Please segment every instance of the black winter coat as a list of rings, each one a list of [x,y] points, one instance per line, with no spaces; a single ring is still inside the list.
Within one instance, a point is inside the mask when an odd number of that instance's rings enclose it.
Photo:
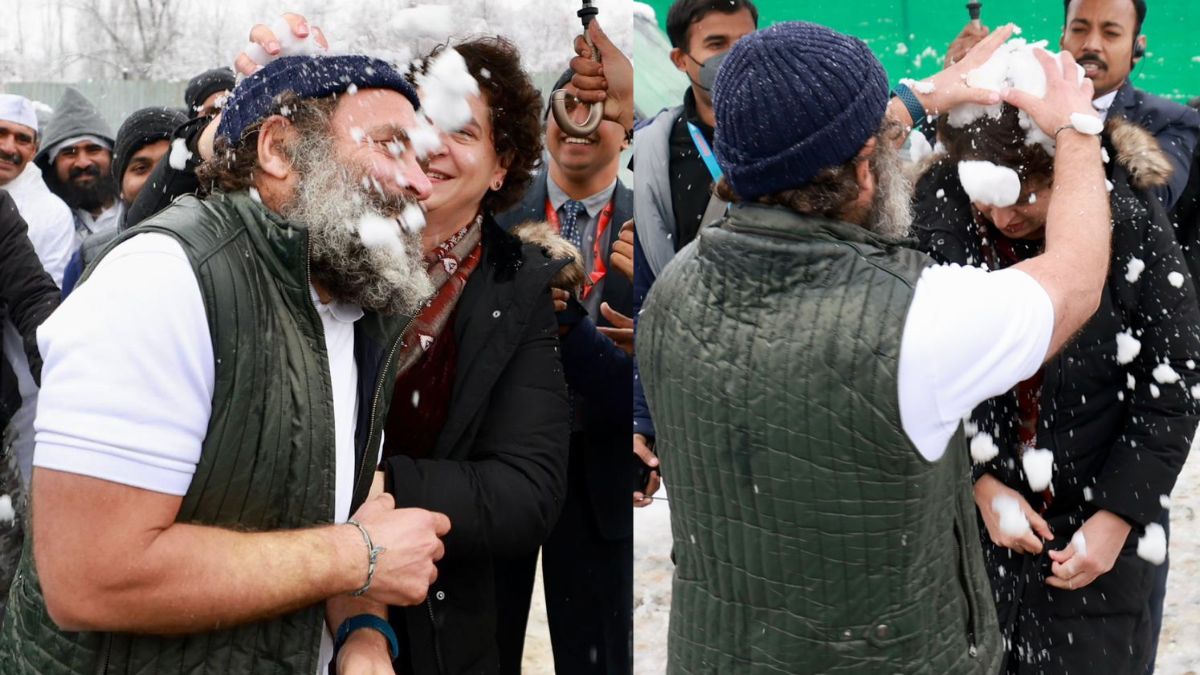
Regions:
[[[570,420],[567,393],[558,347],[558,330],[549,291],[551,281],[569,261],[550,259],[539,247],[525,243],[500,229],[490,217],[483,224],[483,259],[468,281],[459,300],[454,327],[458,359],[449,415],[429,460],[396,455],[385,460],[386,489],[395,497],[397,507],[420,507],[444,513],[452,520],[437,578],[423,606],[390,610],[396,632],[406,631],[413,673],[446,675],[498,673],[499,655],[496,639],[496,587],[508,582],[495,574],[494,562],[524,558],[536,552],[556,522],[565,494]]]
[[[1187,456],[1200,411],[1190,389],[1200,384],[1200,312],[1195,289],[1170,223],[1159,201],[1144,189],[1163,176],[1162,165],[1137,161],[1162,157],[1149,133],[1127,129],[1116,134],[1126,142],[1106,145],[1114,160],[1109,166],[1113,228],[1111,268],[1098,310],[1071,343],[1044,365],[1037,444],[1054,452],[1053,498],[1043,514],[1056,536],[1046,549],[1066,547],[1076,529],[1100,508],[1124,517],[1134,526],[1112,570],[1081,590],[1061,591],[1044,585],[1052,564],[1046,553],[1024,556],[992,544],[982,523],[980,529],[1002,629],[1010,647],[1008,673],[1090,672],[1141,673],[1149,656],[1148,603],[1155,568],[1135,553],[1144,526],[1155,521],[1161,512],[1160,496],[1169,494]],[[923,175],[917,186],[916,225],[921,248],[940,262],[978,265],[982,260],[980,236],[969,201],[958,180],[954,163],[942,159]],[[1045,501],[1029,487],[1017,455],[1018,416],[1014,392],[985,402],[971,415],[974,425],[995,438],[1001,454],[984,466],[976,466],[976,476],[989,471],[1040,511]],[[1118,364],[1115,335],[1128,329],[1141,343],[1140,353],[1130,363]],[[1127,279],[1128,263],[1135,257],[1146,265],[1134,282]],[[1156,379],[1154,371],[1166,362],[1180,379]],[[989,237],[1003,236],[989,224]]]
[[[10,195],[0,189],[0,327],[6,318],[11,320],[22,338],[34,380],[40,381],[41,360],[36,340],[36,330],[59,305],[60,293],[51,276],[45,271],[27,234],[27,226]],[[21,403],[17,382],[8,360],[0,345],[0,432],[4,429]]]

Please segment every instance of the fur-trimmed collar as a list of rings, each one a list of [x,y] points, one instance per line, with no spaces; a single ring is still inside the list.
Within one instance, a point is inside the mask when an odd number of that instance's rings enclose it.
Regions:
[[[1130,181],[1135,187],[1144,190],[1164,185],[1169,181],[1173,168],[1157,139],[1147,130],[1134,122],[1118,117],[1109,117],[1105,126],[1105,134],[1116,155],[1115,160],[1129,172]]]
[[[584,284],[585,275],[580,252],[573,244],[559,235],[547,221],[527,221],[513,227],[509,232],[524,243],[537,246],[552,260],[568,260],[572,261],[557,273],[551,283],[553,287],[568,290],[575,290]]]

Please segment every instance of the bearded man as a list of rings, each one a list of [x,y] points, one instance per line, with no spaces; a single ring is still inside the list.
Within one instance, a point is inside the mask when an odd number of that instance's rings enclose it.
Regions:
[[[96,234],[115,231],[121,220],[124,206],[118,198],[118,185],[111,172],[114,138],[111,128],[90,100],[73,87],[67,87],[45,129],[40,148],[34,160],[47,186],[70,207],[74,216],[77,242],[81,243]]]
[[[1097,307],[1109,250],[1108,209],[1089,81],[1078,85],[1070,55],[1042,63],[1048,81],[1045,100],[1007,93],[1048,134],[1058,134],[1054,202],[1047,217],[1046,254],[1001,272],[933,265],[928,257],[905,246],[910,192],[897,165],[898,127],[962,103],[997,104],[1000,96],[961,85],[964,74],[983,63],[1013,29],[998,29],[955,66],[889,101],[886,73],[864,42],[811,23],[782,23],[739,39],[722,65],[714,85],[715,151],[724,175],[717,188],[732,204],[729,214],[673,258],[649,294],[637,334],[644,386],[656,426],[658,450],[670,487],[675,558],[668,668],[670,673],[996,673],[1002,653],[995,615],[984,611],[990,598],[977,532],[961,418],[981,401],[1027,377],[1078,329]]]
[[[75,292],[38,333],[44,365],[32,494],[33,532],[22,559],[0,643],[0,671],[7,673],[324,673],[333,651],[324,623],[325,605],[355,593],[386,604],[412,605],[424,599],[450,523],[443,515],[417,509],[394,509],[390,495],[369,499],[392,387],[392,354],[410,314],[431,290],[421,261],[417,202],[431,190],[406,140],[419,102],[411,86],[385,62],[361,56],[281,58],[245,80],[232,96],[217,131],[216,153],[203,172],[214,192],[202,201],[188,196],[120,238],[89,271]]]

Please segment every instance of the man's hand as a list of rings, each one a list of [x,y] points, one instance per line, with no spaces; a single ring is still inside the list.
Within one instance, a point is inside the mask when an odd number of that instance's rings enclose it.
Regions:
[[[235,70],[243,75],[250,75],[275,58],[286,55],[279,36],[269,26],[257,24],[251,29],[250,38],[251,45],[246,52],[239,53],[234,62]],[[328,49],[329,45],[320,28],[310,27],[304,16],[292,13],[286,13],[281,16],[295,39],[304,40],[311,36],[321,48]]]
[[[650,474],[650,477],[644,492],[634,490],[633,495],[633,506],[638,507],[645,507],[653,502],[653,496],[660,487],[661,479],[658,469],[660,461],[650,448],[647,436],[636,433],[633,436],[633,451],[637,460],[654,469]]]
[[[364,628],[351,632],[338,652],[336,667],[337,675],[394,675],[387,639],[377,631]]]
[[[1076,590],[1087,586],[1100,576],[1111,570],[1131,530],[1131,525],[1122,518],[1110,512],[1102,510],[1097,512],[1084,523],[1077,534],[1082,533],[1085,551],[1077,550],[1075,537],[1065,549],[1048,552],[1052,562],[1051,571],[1053,575],[1046,579],[1046,584],[1059,589]]]
[[[975,502],[981,513],[991,541],[998,546],[1010,549],[1018,553],[1040,553],[1044,547],[1038,535],[1047,540],[1053,540],[1053,535],[1047,523],[1035,512],[1018,492],[1006,486],[991,474],[985,474],[975,483],[974,490]],[[993,509],[993,500],[1000,495],[1005,495],[1017,501],[1030,524],[1031,529],[1020,536],[1016,536],[1005,533],[1000,526],[1000,515]]]
[[[971,20],[949,46],[947,52],[944,63],[944,68],[949,68],[962,59],[972,47],[989,35],[991,29],[982,25],[977,26],[975,22]]]
[[[929,92],[913,91],[929,115],[939,115],[959,105],[970,103],[985,105],[993,105],[1001,102],[1001,98],[999,92],[967,86],[966,75],[971,71],[983,65],[1013,33],[1014,28],[1012,24],[1007,24],[988,35],[968,50],[958,62],[926,80],[933,87]]]
[[[591,49],[582,35],[576,37],[575,42],[576,57],[572,58],[569,65],[575,73],[571,81],[578,90],[577,97],[585,103],[604,102],[603,118],[620,124],[628,131],[633,128],[634,111],[633,100],[633,69],[630,61],[610,40],[603,31],[597,19],[592,19],[587,31],[601,59],[600,64],[593,60]]]
[[[569,292],[565,290],[552,287],[551,292],[553,304],[553,308],[555,313],[561,312],[566,310],[570,296]]]
[[[627,220],[622,226],[617,239],[613,244],[610,262],[620,273],[632,282],[634,273],[633,260],[634,220]]]
[[[429,587],[437,578],[436,562],[444,555],[444,546],[440,538],[450,531],[450,522],[446,515],[416,508],[396,509],[393,497],[385,493],[366,501],[352,517],[370,533],[373,545],[387,549],[379,554],[377,567],[367,598],[391,605],[409,606],[418,604],[425,599]],[[359,540],[356,555],[361,558],[364,584],[366,581],[368,555],[359,533],[352,531]]]
[[[1046,79],[1046,90],[1044,98],[1039,98],[1017,89],[1009,89],[1002,92],[1005,101],[1025,111],[1044,133],[1053,137],[1060,128],[1071,123],[1071,115],[1076,114],[1099,118],[1092,104],[1094,89],[1092,81],[1085,77],[1081,82],[1077,65],[1070,52],[1063,51],[1057,57],[1041,50],[1034,50],[1035,56],[1042,65]]]
[[[601,304],[600,310],[602,315],[611,323],[613,327],[598,327],[599,332],[610,338],[617,346],[628,354],[634,354],[634,331],[633,320],[611,308],[611,306],[606,302]]]

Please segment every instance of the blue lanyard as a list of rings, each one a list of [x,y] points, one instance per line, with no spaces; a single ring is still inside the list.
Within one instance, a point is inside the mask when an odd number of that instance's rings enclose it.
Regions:
[[[718,164],[714,154],[699,128],[693,123],[689,121],[687,124],[693,142],[701,158],[704,162],[714,182],[719,181],[723,174],[721,169]]]

